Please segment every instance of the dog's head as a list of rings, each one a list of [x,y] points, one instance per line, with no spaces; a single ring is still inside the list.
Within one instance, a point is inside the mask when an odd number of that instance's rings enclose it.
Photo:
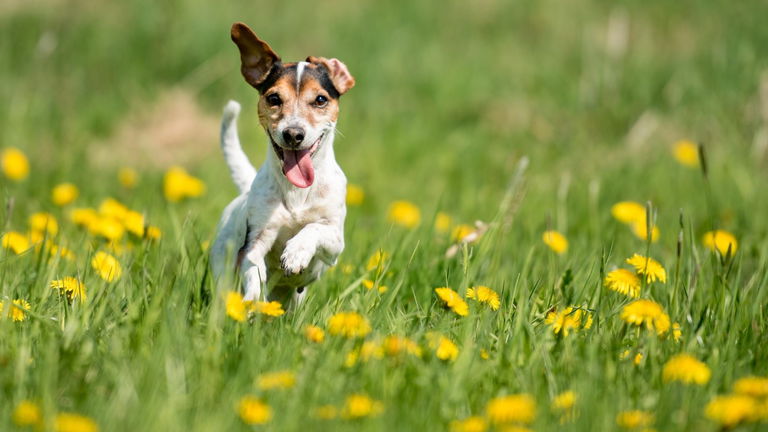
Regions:
[[[339,109],[338,98],[354,86],[355,81],[345,65],[340,60],[309,56],[304,62],[282,63],[280,57],[245,24],[236,22],[231,29],[231,38],[239,48],[241,59],[241,72],[247,82],[259,91],[260,97],[258,108],[260,122],[269,136],[273,148],[282,165],[282,172],[293,185],[302,188],[310,187],[314,180],[313,157],[324,142],[324,138],[333,133]]]

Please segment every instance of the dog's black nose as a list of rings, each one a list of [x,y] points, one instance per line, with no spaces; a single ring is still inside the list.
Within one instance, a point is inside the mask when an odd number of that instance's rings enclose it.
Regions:
[[[302,143],[302,142],[305,137],[305,132],[303,128],[297,127],[288,127],[283,130],[282,134],[284,140],[287,145],[295,147]]]

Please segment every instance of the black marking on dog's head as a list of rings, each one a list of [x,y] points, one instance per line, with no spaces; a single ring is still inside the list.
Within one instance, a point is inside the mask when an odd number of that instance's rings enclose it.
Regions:
[[[335,87],[329,76],[329,72],[323,65],[319,65],[314,68],[305,68],[303,74],[309,75],[315,79],[328,94],[330,98],[334,99],[338,99],[340,95],[339,91]]]

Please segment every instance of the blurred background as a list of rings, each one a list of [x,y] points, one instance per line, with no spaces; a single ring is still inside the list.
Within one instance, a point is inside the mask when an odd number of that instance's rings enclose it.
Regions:
[[[232,21],[245,21],[288,62],[315,55],[341,58],[357,79],[356,88],[342,98],[336,153],[350,181],[367,190],[366,204],[376,211],[392,199],[407,198],[432,209],[443,208],[469,219],[490,219],[521,155],[531,158],[524,211],[534,216],[529,224],[584,227],[585,205],[568,220],[564,209],[569,200],[651,199],[669,215],[669,224],[675,224],[680,195],[661,191],[689,191],[701,179],[676,166],[671,157],[672,144],[681,138],[704,143],[722,200],[754,200],[764,191],[768,142],[768,4],[763,1],[490,1],[458,2],[329,0],[321,2],[214,2],[190,0],[104,2],[93,0],[2,0],[0,16],[0,144],[21,148],[31,159],[33,177],[17,192],[46,195],[51,184],[80,178],[90,183],[81,193],[95,198],[109,195],[117,186],[116,169],[129,166],[142,172],[142,188],[157,190],[163,170],[179,164],[207,181],[209,197],[194,205],[211,231],[221,208],[235,193],[218,148],[218,117],[228,98],[242,102],[241,138],[255,165],[265,158],[265,138],[256,120],[257,93],[240,77],[238,53],[228,34]],[[688,205],[705,206],[703,198]]]

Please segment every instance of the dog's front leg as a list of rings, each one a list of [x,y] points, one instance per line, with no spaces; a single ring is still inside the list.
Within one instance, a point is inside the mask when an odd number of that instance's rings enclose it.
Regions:
[[[335,264],[336,259],[345,246],[342,232],[339,226],[322,223],[312,223],[306,225],[302,230],[287,242],[281,257],[282,266],[286,274],[299,274],[308,267],[312,259],[316,257],[329,266]]]
[[[267,283],[267,272],[265,260],[266,255],[273,245],[276,237],[276,232],[265,229],[253,234],[249,233],[249,237],[245,256],[241,265],[241,271],[244,295],[244,300],[249,301],[256,301],[261,299],[262,295],[262,287]]]

